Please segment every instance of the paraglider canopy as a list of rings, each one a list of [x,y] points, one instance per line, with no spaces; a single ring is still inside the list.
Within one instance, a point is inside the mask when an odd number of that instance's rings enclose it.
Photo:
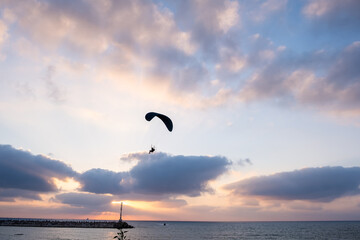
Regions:
[[[158,113],[154,112],[150,112],[145,115],[145,119],[148,121],[150,121],[155,117],[157,117],[162,120],[165,125],[170,132],[173,130],[173,124],[170,118],[165,115]]]

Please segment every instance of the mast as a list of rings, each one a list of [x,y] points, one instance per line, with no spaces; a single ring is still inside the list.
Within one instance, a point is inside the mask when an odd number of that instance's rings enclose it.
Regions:
[[[122,222],[122,212],[123,202],[121,202],[120,213],[120,218],[119,222]]]

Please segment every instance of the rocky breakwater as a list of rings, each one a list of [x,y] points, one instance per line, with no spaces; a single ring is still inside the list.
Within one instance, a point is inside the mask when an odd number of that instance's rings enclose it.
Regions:
[[[55,227],[78,228],[132,228],[134,227],[125,222],[115,221],[108,221],[76,220],[28,220],[20,219],[22,220],[16,219],[8,219],[6,220],[0,220],[0,226],[7,226],[30,227]]]

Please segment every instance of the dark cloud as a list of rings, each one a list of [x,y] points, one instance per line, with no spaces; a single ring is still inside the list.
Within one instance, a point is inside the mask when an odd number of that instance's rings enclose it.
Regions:
[[[111,202],[112,202],[114,197],[112,196],[98,194],[82,193],[77,193],[73,192],[71,193],[65,193],[56,195],[52,200],[58,202],[69,205],[73,207],[83,208],[88,210],[89,213],[94,212],[98,212],[111,211],[112,207]]]
[[[63,180],[67,178],[74,177],[81,185],[80,190],[91,193],[102,194],[111,194],[120,195],[128,199],[157,200],[166,198],[169,202],[173,201],[173,196],[180,195],[196,196],[204,192],[212,191],[207,186],[208,181],[215,179],[220,175],[226,172],[228,166],[232,163],[224,157],[192,156],[174,156],[163,153],[150,154],[144,153],[137,153],[126,155],[122,160],[129,161],[137,161],[137,164],[129,172],[115,172],[103,169],[92,169],[80,174],[76,172],[70,167],[58,160],[53,160],[41,155],[32,155],[30,152],[16,149],[8,145],[0,145],[0,200],[5,201],[12,201],[16,198],[25,198],[29,199],[40,200],[39,193],[46,193],[59,191],[54,182],[55,178]],[[84,195],[58,195],[57,200],[64,202],[70,199],[82,198]],[[184,204],[184,202],[176,202],[176,204]]]
[[[11,202],[15,201],[15,198],[23,198],[35,200],[41,200],[40,196],[39,196],[38,192],[31,191],[27,190],[19,189],[1,189],[0,187],[0,201],[6,201]]]
[[[139,162],[128,172],[117,173],[110,171],[99,169],[92,169],[80,175],[78,179],[82,186],[80,190],[96,193],[127,194],[143,194],[151,196],[158,195],[165,197],[172,195],[181,195],[196,196],[203,192],[211,191],[207,186],[207,182],[216,178],[227,171],[227,166],[231,164],[225,157],[191,156],[184,156],[180,155],[174,156],[163,153],[150,154],[144,153],[135,153],[123,157],[124,161],[135,160]]]
[[[149,155],[145,154],[134,156],[129,156],[140,160],[136,166],[132,168],[130,172],[131,176],[134,180],[133,187],[137,191],[143,193],[174,194],[181,194],[193,196],[199,195],[202,192],[208,191],[207,186],[207,182],[214,179],[227,171],[227,167],[230,163],[226,158],[222,157],[192,156],[181,156],[183,155],[174,156],[163,153]]]
[[[266,176],[255,177],[243,180],[226,186],[226,189],[232,190],[233,194],[241,196],[245,195],[265,197],[276,199],[293,200],[307,200],[312,201],[327,202],[344,196],[360,194],[359,183],[360,185],[360,168],[358,167],[347,168],[339,167],[324,167],[320,168],[309,168],[298,170],[291,172],[284,172]]]
[[[52,204],[52,207],[44,205],[32,205],[26,204],[22,205],[21,203],[15,205],[11,203],[7,205],[3,202],[1,212],[4,216],[24,217],[51,218],[59,218],[59,216],[63,216],[66,218],[79,218],[79,216],[87,217],[91,217],[90,214],[99,214],[105,212],[119,212],[119,204],[112,204],[113,199],[114,197],[106,195],[74,192],[58,194],[51,198],[48,202],[57,203],[61,204]],[[126,206],[126,213],[129,213],[130,210]]]
[[[129,178],[129,173],[123,172],[125,173],[119,172],[117,173],[112,171],[101,169],[91,169],[79,175],[78,180],[82,185],[81,190],[94,193],[102,193],[123,194],[129,192],[128,188],[130,183],[128,182]]]
[[[0,195],[5,196],[8,198],[12,196],[15,197],[26,197],[32,199],[37,199],[36,194],[40,193],[53,192],[58,190],[52,178],[63,179],[73,177],[77,174],[71,167],[58,160],[53,160],[41,155],[34,155],[27,151],[16,149],[9,145],[0,145]],[[30,193],[29,191],[34,191],[34,193]],[[24,192],[19,191],[24,189]]]

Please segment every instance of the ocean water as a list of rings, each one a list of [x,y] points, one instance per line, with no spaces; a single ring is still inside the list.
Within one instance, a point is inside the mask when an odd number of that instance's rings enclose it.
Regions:
[[[156,240],[213,239],[293,239],[342,239],[351,239],[353,240],[360,239],[360,221],[318,222],[166,222],[165,227],[163,222],[154,222],[148,221],[144,222],[138,221],[128,221],[128,223],[134,226],[134,229],[125,229],[123,230],[127,240],[145,240],[149,239]],[[29,227],[4,227],[0,226],[0,240],[19,240],[23,239],[30,240],[86,240],[113,239],[120,230],[115,229],[92,229],[70,228],[51,228]]]

